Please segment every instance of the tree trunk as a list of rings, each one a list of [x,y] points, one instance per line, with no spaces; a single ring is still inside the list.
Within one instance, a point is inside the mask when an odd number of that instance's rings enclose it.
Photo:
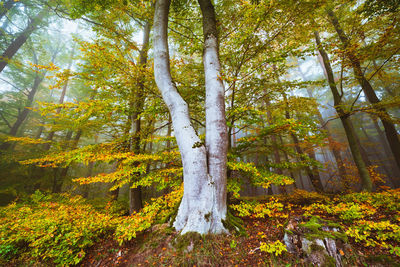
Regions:
[[[144,95],[144,81],[139,79],[138,83],[136,95],[134,97],[134,103],[129,104],[134,110],[131,115],[131,132],[132,136],[130,144],[130,150],[137,154],[141,152],[140,146],[141,136],[141,119],[140,115],[143,109],[144,103],[145,102]],[[129,193],[129,210],[130,214],[138,211],[143,208],[142,197],[142,186],[138,186],[134,188],[130,188]],[[145,67],[147,62],[147,53],[149,44],[150,28],[150,22],[147,21],[144,26],[143,33],[143,40],[142,47],[140,51],[139,64],[141,67]],[[138,179],[140,174],[133,174],[132,180]],[[139,162],[134,162],[135,167],[138,166]]]
[[[67,79],[62,89],[58,104],[63,104],[67,90],[69,81],[69,79]],[[50,141],[49,142],[44,144],[44,150],[46,151],[50,149],[51,145],[51,141],[52,141],[54,137],[55,131],[51,131],[48,135],[46,139],[46,141]],[[68,66],[67,69],[71,69],[72,63],[72,58],[74,57],[75,49],[73,46],[71,52],[70,57],[70,61]],[[56,111],[56,115],[57,115],[61,112],[61,108],[59,106]]]
[[[287,163],[288,162],[289,164],[290,160],[288,154],[283,149],[282,153],[283,152],[284,157]],[[294,174],[292,170],[289,170],[290,177],[294,180],[292,181],[296,181]],[[284,146],[284,142],[282,136],[279,136],[281,145]],[[293,184],[294,188],[298,188],[297,187],[296,183]],[[304,188],[304,187],[302,183],[302,180],[301,183],[302,188]]]
[[[1,20],[3,16],[7,14],[7,13],[13,6],[16,2],[15,0],[10,0],[6,1],[2,1],[2,5],[0,9],[0,20]]]
[[[281,163],[281,159],[277,143],[277,138],[275,134],[272,134],[271,137],[271,141],[273,149],[274,161],[276,164],[280,164]],[[266,112],[268,124],[271,125],[272,123],[272,116],[271,112],[268,108],[270,107],[270,102],[268,98],[267,99],[266,97],[264,102],[267,108],[267,114]],[[282,175],[283,173],[282,169],[276,168],[275,171],[278,174]],[[280,189],[282,192],[286,192],[286,190],[284,186],[281,186]]]
[[[67,167],[59,168],[57,174],[54,175],[53,186],[53,193],[61,193],[62,187],[63,184],[68,172],[70,166],[65,166]],[[78,143],[82,134],[82,130],[78,130],[73,140],[71,147],[71,149],[73,149],[77,148]],[[60,173],[59,177],[58,174],[58,173]]]
[[[326,123],[322,116],[317,107],[317,117],[322,127],[326,132],[329,145],[329,147],[335,159],[338,170],[339,176],[343,180],[346,174],[346,173],[345,169],[343,165],[343,160],[341,156],[340,151],[335,146],[331,132],[328,125]],[[298,69],[302,77],[303,81],[307,81],[307,80],[303,72],[301,70],[299,65]],[[313,94],[311,90],[307,88],[308,97],[313,98]],[[318,57],[320,61],[323,59],[320,56]],[[328,77],[327,76],[324,68],[324,73],[326,77]],[[323,64],[323,62],[320,62],[321,63]]]
[[[323,188],[318,169],[314,170],[312,170],[309,166],[305,166],[305,170],[313,186],[315,191],[319,192],[323,192]],[[301,155],[305,155],[304,151],[303,150],[300,146],[298,138],[295,134],[291,132],[290,135],[294,143],[296,152],[301,156]],[[291,117],[289,113],[289,108],[287,98],[285,93],[282,93],[285,103],[286,107],[285,108],[285,118],[287,119],[291,119]],[[279,83],[279,78],[278,81]]]
[[[37,73],[34,78],[34,82],[30,91],[29,92],[27,101],[26,105],[22,111],[18,116],[17,119],[12,126],[9,133],[10,136],[17,136],[18,131],[23,122],[25,121],[31,110],[30,108],[32,105],[34,98],[35,95],[40,85],[44,78],[44,75]],[[5,142],[0,146],[0,150],[7,150],[10,148],[11,144],[10,142]]]
[[[322,46],[318,32],[314,32],[315,38],[319,53],[322,57],[323,63],[322,67],[325,69],[326,77],[334,99],[334,103],[336,111],[343,125],[347,138],[353,159],[357,167],[362,183],[362,187],[364,190],[371,191],[372,189],[372,182],[364,161],[362,158],[359,147],[357,143],[357,137],[351,122],[350,119],[349,114],[346,114],[341,106],[341,96],[336,86],[332,69],[330,63],[329,58]]]
[[[335,29],[345,49],[345,52],[352,65],[355,77],[359,83],[366,97],[371,104],[378,104],[381,102],[377,96],[374,90],[369,82],[365,77],[361,67],[360,61],[354,53],[349,47],[350,43],[348,38],[341,27],[338,20],[336,16],[332,10],[326,10],[331,22]],[[381,120],[385,130],[385,134],[393,155],[398,167],[400,168],[400,141],[396,129],[394,125],[390,120],[390,116],[387,112],[385,108],[381,107],[377,107],[377,115]]]
[[[90,188],[90,184],[86,184],[82,186],[83,188],[82,196],[86,199],[88,199],[89,195]],[[87,177],[91,177],[93,175],[94,163],[96,162],[92,161],[90,162],[89,162],[87,171],[86,176]]]
[[[191,123],[187,104],[179,94],[170,74],[169,56],[167,38],[167,31],[170,0],[158,0],[156,3],[154,21],[154,71],[156,83],[171,114],[174,132],[182,158],[184,182],[184,194],[173,226],[183,234],[187,232],[197,232],[201,234],[227,232],[222,222],[226,217],[226,157],[227,137],[224,112],[224,91],[222,82],[219,76],[219,70],[218,45],[214,9],[209,0],[199,0],[203,16],[203,33],[205,37],[204,63],[206,86],[206,147],[202,144]]]
[[[44,9],[40,11],[40,13],[32,20],[31,20],[29,24],[25,30],[19,34],[19,35],[8,47],[4,52],[0,58],[0,74],[3,70],[7,65],[9,61],[16,53],[27,40],[32,33],[37,29],[38,25],[43,19],[45,15],[48,11],[47,9]]]
[[[216,25],[215,10],[210,0],[198,0],[203,16],[203,27],[204,43],[203,62],[205,74],[206,102],[205,101],[206,124],[206,145],[208,164],[208,169],[210,177],[215,183],[216,190],[217,210],[219,214],[226,214],[226,185],[227,155],[228,139],[225,112],[225,91],[220,72],[219,50],[218,35]]]

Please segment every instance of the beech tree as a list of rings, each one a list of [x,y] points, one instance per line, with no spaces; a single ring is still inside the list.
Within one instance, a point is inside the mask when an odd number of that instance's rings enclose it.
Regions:
[[[170,67],[167,35],[170,0],[158,0],[155,7],[154,26],[154,71],[156,83],[171,114],[175,135],[181,155],[183,164],[184,194],[173,226],[183,234],[187,232],[210,233],[221,233],[226,232],[223,222],[226,218],[226,173],[227,151],[227,133],[225,117],[224,87],[220,75],[220,67],[218,47],[218,37],[216,23],[215,10],[210,0],[198,0],[203,17],[203,27],[204,45],[203,60],[205,76],[206,100],[205,106],[206,118],[206,139],[204,145],[191,124],[188,105],[180,95],[170,73]]]

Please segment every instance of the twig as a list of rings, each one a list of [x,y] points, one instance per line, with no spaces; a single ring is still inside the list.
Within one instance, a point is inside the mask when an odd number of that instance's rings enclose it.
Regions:
[[[356,102],[359,98],[361,93],[363,90],[364,89],[360,89],[357,95],[350,108],[350,111],[352,111],[354,106]]]
[[[369,77],[368,81],[370,81],[383,67],[389,60],[390,62],[390,59],[400,50],[400,46],[390,57],[386,59],[382,65],[370,76],[372,77]]]

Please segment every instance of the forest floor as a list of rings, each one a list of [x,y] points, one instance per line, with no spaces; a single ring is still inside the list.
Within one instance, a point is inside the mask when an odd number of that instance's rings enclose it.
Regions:
[[[182,237],[166,224],[156,225],[141,234],[135,239],[120,246],[111,238],[104,238],[90,248],[87,252],[86,256],[79,266],[234,266],[313,266],[312,262],[301,249],[294,253],[290,253],[281,248],[278,241],[283,241],[285,233],[290,233],[288,226],[295,221],[301,226],[303,222],[320,222],[315,229],[315,224],[306,224],[309,229],[304,228],[303,234],[314,235],[322,239],[327,236],[317,236],[322,222],[337,226],[344,235],[345,241],[336,248],[343,261],[343,266],[400,266],[400,217],[398,191],[395,198],[390,194],[365,195],[362,193],[339,196],[329,196],[302,192],[289,196],[284,196],[255,201],[246,200],[234,205],[233,213],[241,219],[246,234],[196,236],[192,235]],[[332,261],[327,261],[324,266],[336,266]]]

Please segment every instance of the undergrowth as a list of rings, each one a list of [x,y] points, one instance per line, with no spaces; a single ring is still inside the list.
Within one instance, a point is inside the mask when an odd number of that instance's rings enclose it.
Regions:
[[[243,240],[258,240],[258,242],[251,241],[252,246],[251,251],[261,251],[265,257],[265,263],[272,258],[276,261],[288,254],[282,239],[286,224],[293,214],[303,217],[301,225],[307,238],[332,238],[355,244],[362,248],[379,248],[385,255],[400,256],[400,190],[387,190],[379,193],[354,193],[341,196],[326,195],[296,191],[290,195],[270,197],[262,200],[242,200],[230,205],[227,220],[223,222],[233,235],[220,237],[212,236],[193,236],[179,237],[166,241],[165,236],[171,236],[173,230],[166,230],[162,233],[155,233],[151,246],[144,246],[148,250],[158,248],[163,251],[166,246],[168,252],[164,252],[165,263],[186,265],[207,264],[214,261],[223,264],[240,261],[248,252],[242,249]],[[118,203],[97,204],[93,206],[81,197],[64,194],[46,194],[38,191],[27,199],[0,208],[0,264],[6,265],[10,262],[19,263],[40,262],[45,265],[50,264],[61,266],[70,266],[80,262],[87,256],[88,248],[95,244],[101,238],[107,236],[121,244],[137,237],[138,233],[155,231],[153,226],[159,223],[166,225],[173,218],[182,195],[182,187],[164,196],[150,201],[141,212],[128,216],[122,216],[126,209]],[[249,236],[249,219],[259,221],[274,226],[274,235],[264,231]],[[335,233],[321,231],[322,227],[329,227],[337,229]],[[149,261],[157,262],[158,258],[150,256]],[[251,227],[259,227],[255,224]]]

